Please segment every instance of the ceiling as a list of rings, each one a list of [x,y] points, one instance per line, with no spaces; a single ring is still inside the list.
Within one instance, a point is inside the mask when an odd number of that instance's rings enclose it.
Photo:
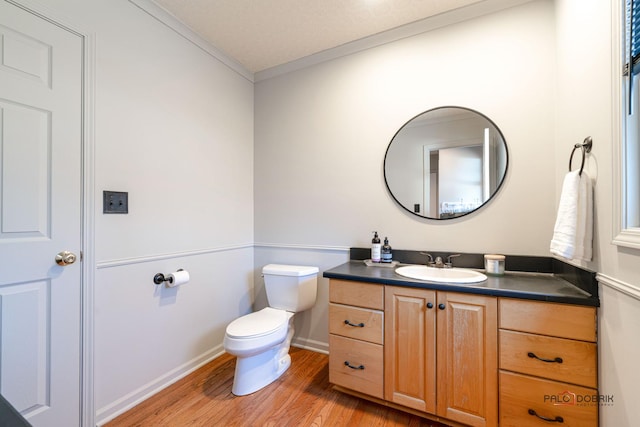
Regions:
[[[239,63],[253,74],[315,54],[435,16],[480,3],[490,3],[490,0],[152,0],[159,6],[203,39]]]

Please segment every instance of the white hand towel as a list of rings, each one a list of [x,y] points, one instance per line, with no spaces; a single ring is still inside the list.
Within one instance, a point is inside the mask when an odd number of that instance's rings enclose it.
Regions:
[[[568,172],[564,180],[553,237],[550,246],[551,253],[567,259],[586,260],[591,260],[592,253],[593,201],[591,180],[584,170],[581,177],[578,171]]]
[[[576,237],[576,244],[573,259],[578,260],[590,261],[592,257],[593,218],[593,194],[592,181],[585,170],[580,177],[579,190],[578,219]]]

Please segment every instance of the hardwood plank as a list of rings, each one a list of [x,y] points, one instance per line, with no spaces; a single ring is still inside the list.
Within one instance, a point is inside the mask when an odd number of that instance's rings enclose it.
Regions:
[[[446,427],[441,424],[333,390],[329,382],[328,355],[291,347],[292,365],[282,377],[268,386],[248,396],[234,396],[231,392],[236,359],[226,353],[106,424],[103,427],[167,427],[188,426],[201,427],[220,426],[231,427],[262,426],[266,427],[311,426],[315,427],[354,426],[377,426],[384,427],[403,426]]]

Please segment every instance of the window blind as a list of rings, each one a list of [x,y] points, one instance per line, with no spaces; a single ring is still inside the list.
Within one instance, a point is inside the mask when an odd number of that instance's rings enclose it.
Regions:
[[[634,106],[633,105],[634,79],[640,72],[640,0],[625,0],[625,62],[623,75],[627,78],[627,113],[630,117],[633,113]]]
[[[625,75],[628,75],[629,63],[632,63],[631,71],[633,75],[640,73],[640,1],[636,0],[626,0],[626,31],[627,53],[627,59],[625,67]]]

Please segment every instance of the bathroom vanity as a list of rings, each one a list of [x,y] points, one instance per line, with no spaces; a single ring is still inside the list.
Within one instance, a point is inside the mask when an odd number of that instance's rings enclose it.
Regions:
[[[571,273],[578,278],[575,284],[568,281],[566,272],[576,267],[561,265],[562,274],[519,271],[471,285],[441,284],[409,279],[396,274],[393,268],[368,267],[360,260],[353,260],[323,273],[330,280],[329,313],[330,380],[338,390],[454,426],[541,426],[557,424],[568,426],[598,426],[597,382],[597,357],[596,308],[599,304],[594,278],[584,270]],[[550,265],[560,262],[556,260],[542,260]]]

